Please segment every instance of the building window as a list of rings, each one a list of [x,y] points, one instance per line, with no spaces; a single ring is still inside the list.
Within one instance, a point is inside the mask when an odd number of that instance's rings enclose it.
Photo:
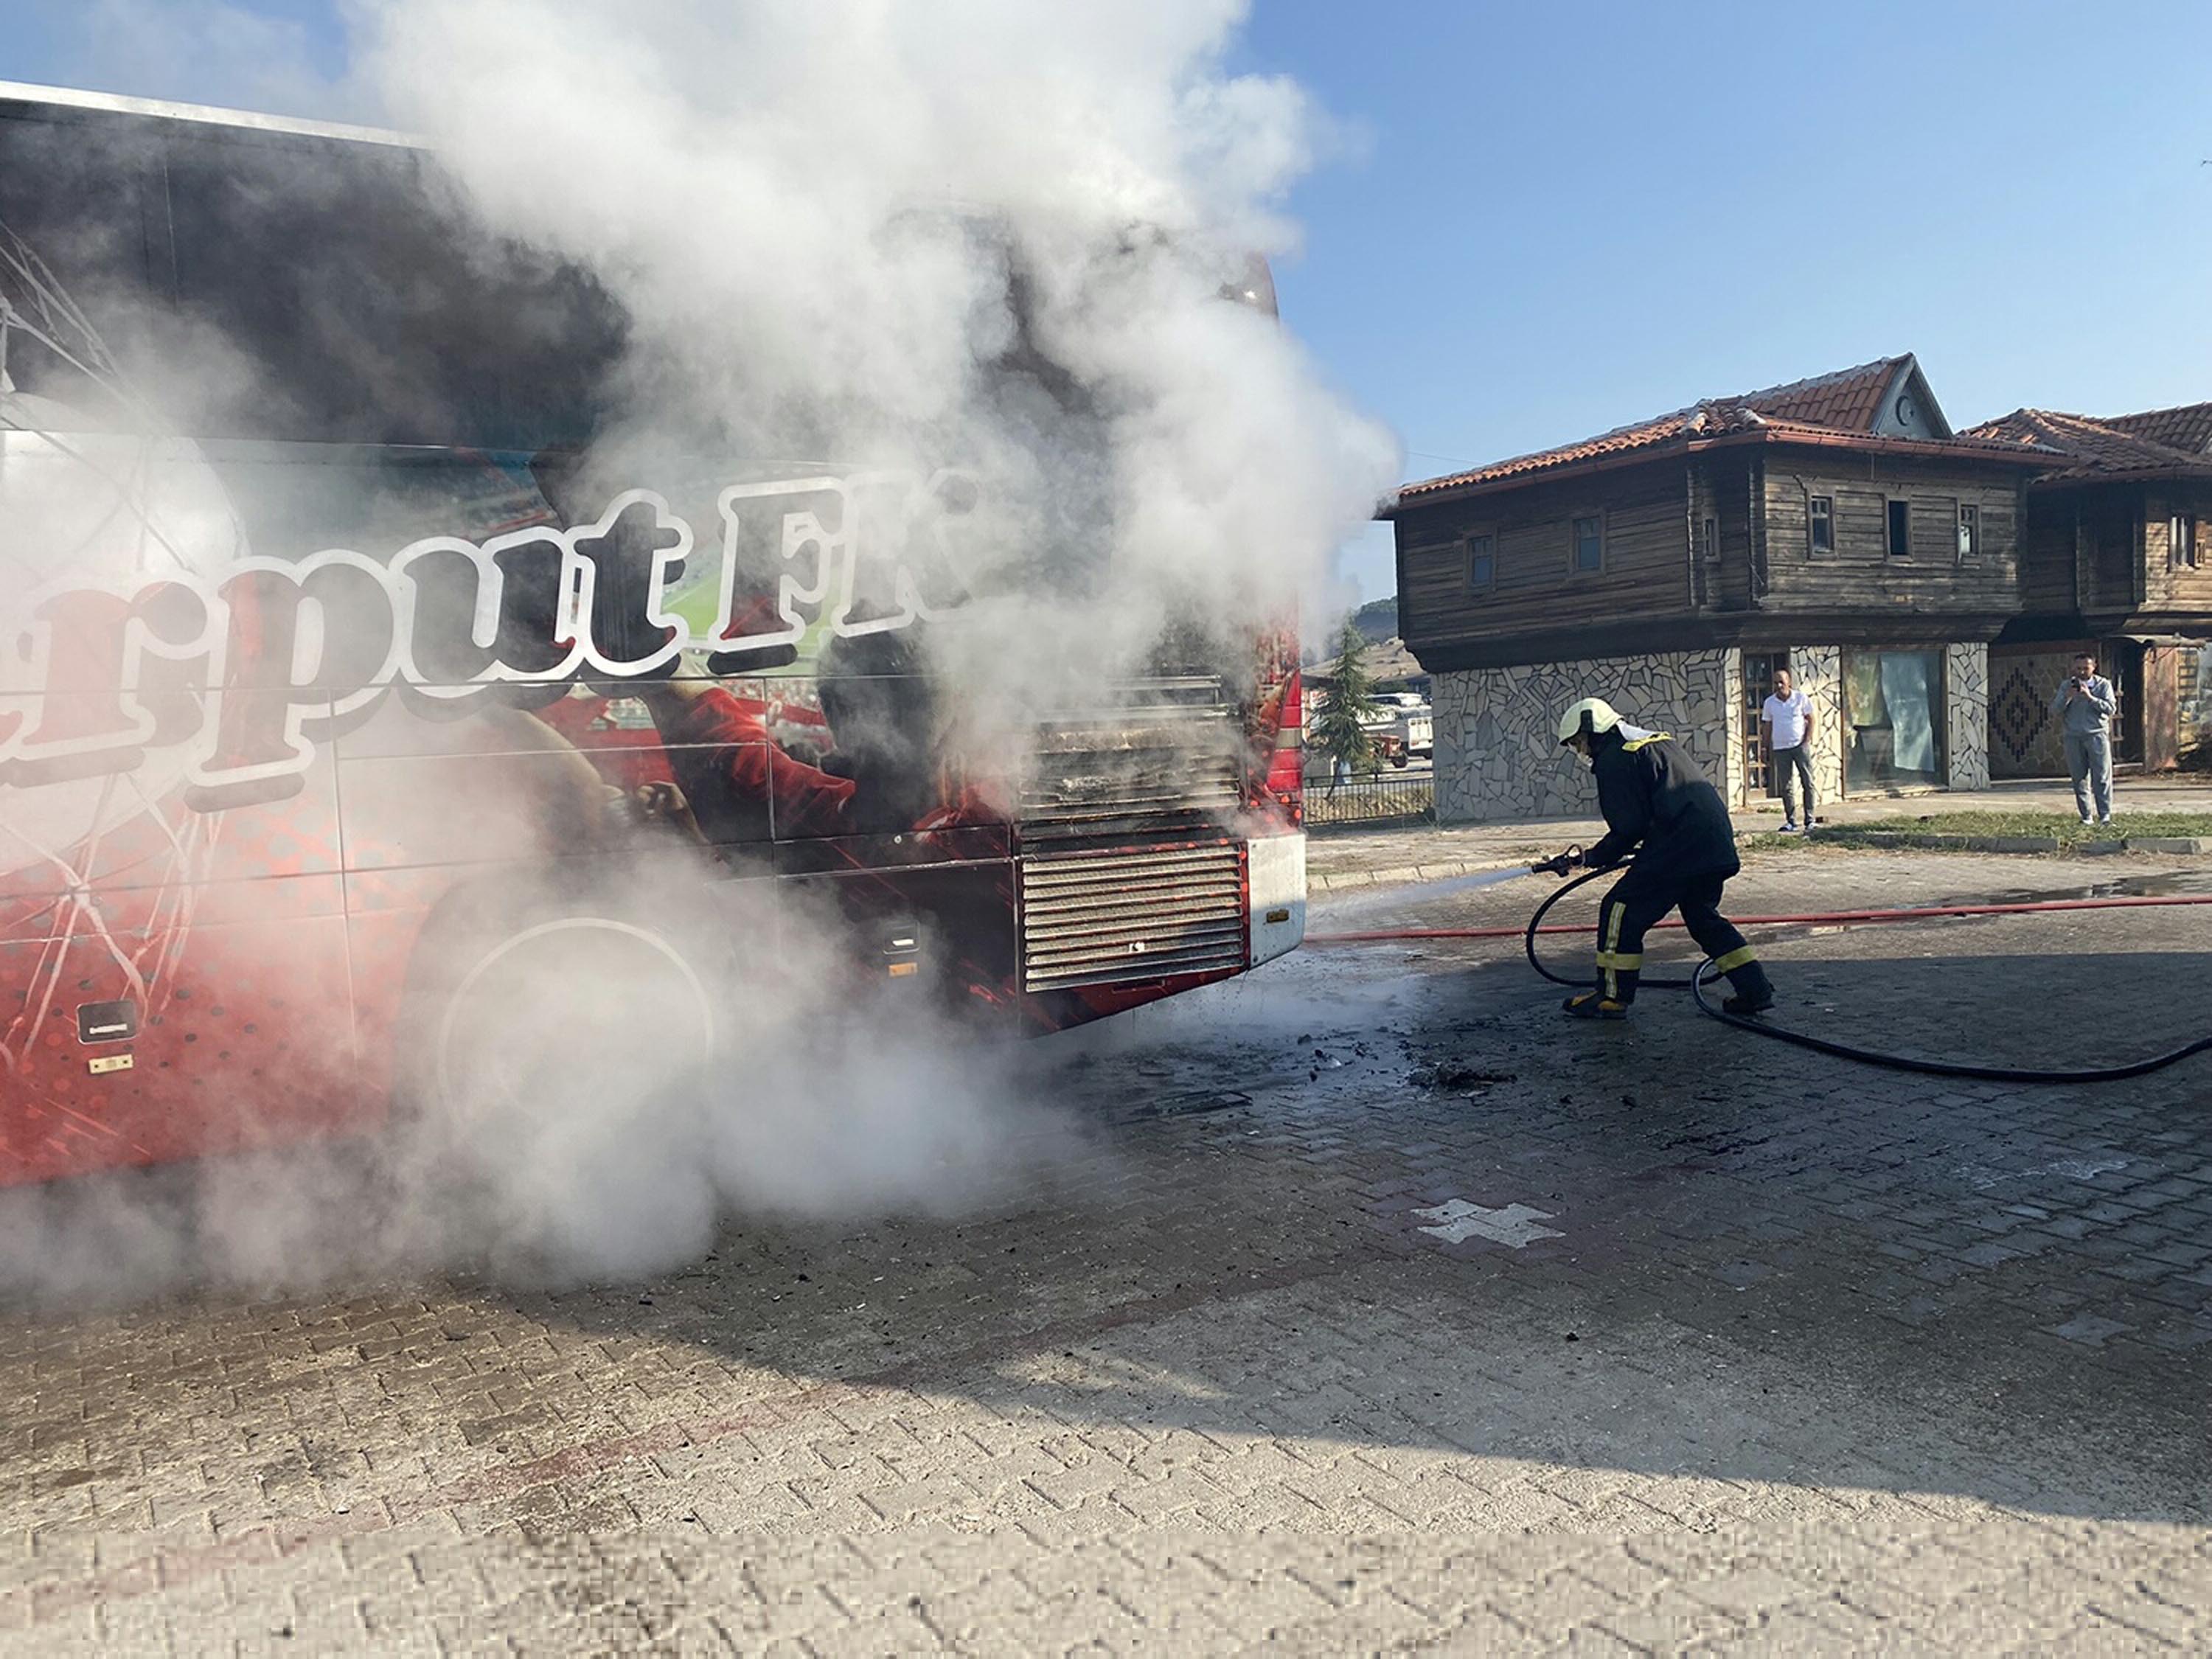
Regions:
[[[1708,517],[1704,520],[1704,536],[1703,549],[1704,556],[1708,561],[1717,562],[1721,556],[1717,520],[1716,517]]]
[[[1960,562],[1971,562],[1978,558],[1980,552],[1979,517],[1978,505],[1962,504],[1958,507],[1958,556]]]
[[[1577,574],[1597,572],[1602,569],[1603,559],[1602,520],[1600,516],[1591,515],[1575,518],[1572,521],[1572,568]]]
[[[1907,500],[1892,498],[1887,503],[1887,552],[1889,557],[1903,558],[1911,556],[1911,504]]]
[[[2171,568],[2197,568],[2199,562],[2199,538],[2198,522],[2195,515],[2176,515],[2171,519],[2169,527],[2169,563]]]
[[[1467,542],[1467,578],[1468,588],[1476,591],[1487,591],[1494,588],[1496,581],[1496,558],[1494,537],[1485,532],[1469,537]]]
[[[1833,516],[1832,497],[1815,495],[1808,499],[1808,554],[1814,557],[1829,556],[1834,552]]]
[[[1946,782],[1943,659],[1942,651],[1844,651],[1842,659],[1844,716],[1846,727],[1845,787],[1853,790],[1884,789],[1903,786],[1941,786]]]

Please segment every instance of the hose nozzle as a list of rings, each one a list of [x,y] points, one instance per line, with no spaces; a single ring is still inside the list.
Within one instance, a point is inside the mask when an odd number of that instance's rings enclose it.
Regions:
[[[1553,859],[1538,862],[1530,866],[1532,873],[1547,873],[1564,878],[1581,860],[1583,852],[1578,844],[1570,848]]]

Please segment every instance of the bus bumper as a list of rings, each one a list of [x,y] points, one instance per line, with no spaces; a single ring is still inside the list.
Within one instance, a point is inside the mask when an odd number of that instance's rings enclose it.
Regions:
[[[1249,910],[1249,966],[1256,966],[1294,950],[1303,940],[1307,909],[1306,837],[1304,832],[1256,837],[1249,841],[1248,888]]]

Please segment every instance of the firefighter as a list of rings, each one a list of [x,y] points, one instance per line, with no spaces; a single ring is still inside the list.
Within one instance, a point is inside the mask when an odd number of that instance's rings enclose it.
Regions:
[[[1742,936],[1718,911],[1724,883],[1741,870],[1729,817],[1720,795],[1673,737],[1628,725],[1602,698],[1583,698],[1565,710],[1559,727],[1561,744],[1580,754],[1594,772],[1608,833],[1580,860],[1592,869],[1610,868],[1634,851],[1635,863],[1607,895],[1601,908],[1595,987],[1566,1000],[1565,1010],[1578,1018],[1624,1019],[1637,994],[1644,933],[1671,910],[1679,908],[1688,932],[1731,981],[1732,994],[1723,1005],[1730,1014],[1756,1014],[1773,1006],[1771,984]]]

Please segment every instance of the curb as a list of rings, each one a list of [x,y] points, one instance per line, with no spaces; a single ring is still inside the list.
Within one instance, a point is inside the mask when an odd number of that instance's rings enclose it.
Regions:
[[[1851,837],[1852,842],[1875,849],[1943,850],[2006,854],[2052,856],[2066,851],[2057,836],[1972,836],[1895,832],[1866,832]],[[1517,867],[1515,859],[1450,861],[1371,870],[1309,874],[1308,887],[1312,891],[1332,892],[1375,886],[1431,881]],[[2127,837],[2123,839],[2076,842],[2071,850],[2072,856],[2101,857],[2130,852],[2198,855],[2212,853],[2212,842],[2200,837]],[[1846,826],[1832,830],[1816,830],[1806,839],[1816,842],[1850,834]]]
[[[1847,841],[1876,849],[1902,848],[2045,855],[2068,853],[2074,856],[2100,857],[2130,852],[2201,854],[2212,848],[2204,838],[2138,836],[2075,842],[2069,848],[2056,836],[1976,836],[1882,831],[1852,832],[1847,826],[1813,831],[1809,839],[1838,842]]]
[[[1522,867],[1513,860],[1472,861],[1449,861],[1413,866],[1398,866],[1376,871],[1352,871],[1328,873],[1309,873],[1308,884],[1310,891],[1338,891],[1376,885],[1431,881]]]

